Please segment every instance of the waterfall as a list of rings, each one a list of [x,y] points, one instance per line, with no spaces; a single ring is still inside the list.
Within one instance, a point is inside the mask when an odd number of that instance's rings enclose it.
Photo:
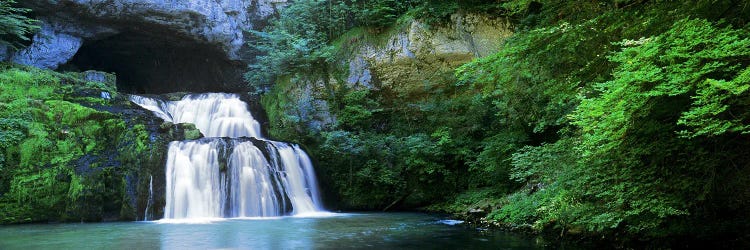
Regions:
[[[144,210],[144,221],[146,221],[151,220],[148,218],[152,218],[148,215],[152,212],[150,210],[153,203],[153,175],[150,175],[149,182],[149,194],[147,200],[146,208]]]
[[[255,120],[244,102],[235,94],[210,93],[188,95],[177,101],[164,101],[152,98],[132,95],[130,100],[153,113],[166,121],[174,123],[192,123],[207,137],[197,140],[175,141],[170,143],[166,167],[166,203],[164,217],[168,219],[230,217],[261,217],[304,214],[322,211],[320,195],[312,164],[308,155],[297,145],[264,139],[261,135],[259,122]]]
[[[297,213],[307,213],[314,212],[320,209],[316,204],[319,195],[316,189],[312,189],[307,187],[317,185],[309,158],[306,154],[295,145],[293,147],[283,143],[276,142],[272,142],[268,147],[269,152],[276,152],[271,154],[274,159],[274,167],[277,172],[283,173],[281,180],[285,187],[286,193]]]
[[[236,94],[212,93],[200,94],[188,95],[179,101],[163,101],[156,99],[141,96],[131,95],[130,100],[142,107],[153,112],[157,116],[169,122],[176,123],[192,123],[207,137],[229,137],[233,138],[244,137],[250,137],[261,138],[260,125],[253,117],[246,105]]]

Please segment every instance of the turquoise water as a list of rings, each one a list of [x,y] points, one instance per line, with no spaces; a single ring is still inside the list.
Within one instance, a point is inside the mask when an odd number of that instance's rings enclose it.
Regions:
[[[271,219],[226,219],[209,221],[155,222],[139,222],[17,225],[0,227],[0,249],[350,249],[354,248],[385,249],[539,249],[543,247],[540,242],[519,235],[497,231],[480,230],[463,224],[450,225],[452,222],[438,216],[415,213],[367,213],[363,214],[337,214],[321,217],[283,217]]]

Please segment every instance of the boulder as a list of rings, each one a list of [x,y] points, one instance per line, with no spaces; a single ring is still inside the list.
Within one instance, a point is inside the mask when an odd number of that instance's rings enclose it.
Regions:
[[[170,122],[163,122],[159,127],[159,132],[166,134],[171,141],[194,140],[199,139],[204,137],[200,130],[196,128],[194,124],[190,123],[182,123],[174,124]]]

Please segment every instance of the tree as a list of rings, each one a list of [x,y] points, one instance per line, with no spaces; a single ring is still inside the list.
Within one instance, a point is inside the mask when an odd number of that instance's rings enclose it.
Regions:
[[[10,48],[17,50],[25,46],[22,43],[30,40],[28,36],[38,29],[37,23],[38,21],[23,15],[30,11],[29,9],[13,7],[17,2],[14,0],[0,0],[0,45],[12,47]]]

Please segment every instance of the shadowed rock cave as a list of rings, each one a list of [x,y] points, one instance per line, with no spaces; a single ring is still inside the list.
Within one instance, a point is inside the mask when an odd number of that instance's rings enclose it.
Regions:
[[[85,42],[71,61],[61,69],[89,70],[90,69],[116,73],[118,90],[128,93],[147,94],[156,94],[174,92],[241,92],[244,88],[241,76],[244,68],[241,63],[227,59],[226,54],[214,46],[196,41],[194,39],[163,34],[158,35],[145,33],[127,32],[99,40]]]

